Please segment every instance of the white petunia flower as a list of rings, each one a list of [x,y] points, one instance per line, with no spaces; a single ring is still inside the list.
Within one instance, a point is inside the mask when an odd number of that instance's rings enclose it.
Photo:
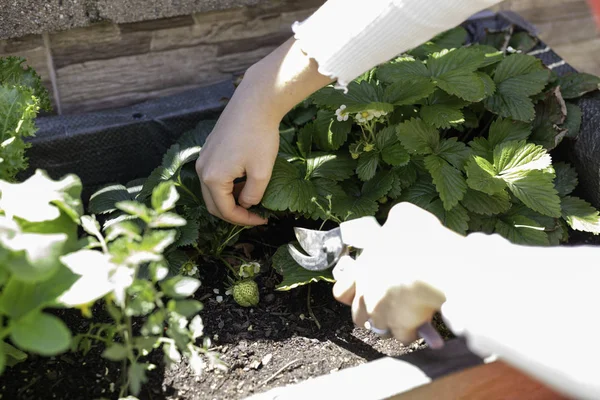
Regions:
[[[346,105],[341,105],[335,112],[336,117],[337,115],[337,119],[339,122],[343,121],[347,121],[349,117],[349,113],[343,111],[346,109]]]

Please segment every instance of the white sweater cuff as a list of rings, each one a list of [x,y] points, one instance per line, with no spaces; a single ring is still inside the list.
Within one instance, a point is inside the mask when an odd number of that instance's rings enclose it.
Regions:
[[[328,0],[322,7],[302,23],[295,22],[292,27],[295,37],[303,51],[311,58],[315,59],[319,66],[319,73],[337,80],[337,88],[344,88],[354,79],[366,71],[390,59],[431,39],[436,35],[461,23],[473,14],[501,1],[498,0],[446,0],[442,1],[426,0]]]

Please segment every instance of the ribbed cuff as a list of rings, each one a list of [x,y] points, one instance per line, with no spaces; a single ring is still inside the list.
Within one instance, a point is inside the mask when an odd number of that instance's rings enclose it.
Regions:
[[[311,58],[315,59],[319,66],[318,72],[337,81],[337,88],[344,88],[354,79],[366,71],[392,58],[429,40],[436,35],[461,23],[474,13],[498,3],[498,0],[447,0],[442,2],[423,0],[329,0],[309,18],[301,23],[295,22],[292,27],[295,37],[303,51]]]

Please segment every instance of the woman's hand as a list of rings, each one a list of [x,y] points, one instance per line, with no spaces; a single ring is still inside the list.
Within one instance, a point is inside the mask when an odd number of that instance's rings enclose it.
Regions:
[[[241,225],[256,225],[263,224],[267,221],[246,209],[258,204],[262,198],[269,181],[279,146],[279,133],[278,128],[280,120],[278,115],[274,115],[260,105],[265,103],[260,94],[253,91],[252,87],[242,84],[238,89],[220,117],[214,129],[209,136],[196,163],[196,169],[201,181],[203,198],[210,213],[231,223]],[[234,180],[241,177],[246,177],[236,203],[234,193]]]
[[[400,203],[391,209],[386,223],[375,232],[363,232],[370,237],[363,251],[356,261],[347,256],[339,261],[337,269],[344,272],[335,275],[337,280],[332,291],[337,300],[352,307],[353,320],[359,326],[364,326],[367,322],[379,330],[388,329],[393,336],[403,343],[409,343],[417,338],[417,329],[423,324],[430,321],[436,311],[440,310],[449,292],[454,293],[464,282],[466,238],[444,227],[437,218],[428,212],[410,203]],[[351,224],[346,227],[342,223],[342,233],[344,237],[344,229],[351,229]]]
[[[203,198],[210,213],[231,223],[241,225],[258,225],[267,221],[246,209],[260,203],[270,179],[279,144],[279,123],[286,113],[312,93],[331,82],[331,78],[319,74],[316,62],[308,58],[294,39],[290,39],[266,57],[250,68],[210,134],[195,166],[202,186]],[[236,204],[234,180],[242,177],[246,178]]]

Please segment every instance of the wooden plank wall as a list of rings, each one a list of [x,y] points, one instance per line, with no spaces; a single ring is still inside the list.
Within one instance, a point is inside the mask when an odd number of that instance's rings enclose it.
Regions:
[[[13,55],[23,56],[41,73],[45,85],[51,90],[56,113],[79,113],[92,110],[122,106],[231,78],[264,56],[290,36],[292,21],[305,19],[325,0],[289,0],[284,3],[232,9],[129,24],[99,23],[88,27],[0,41],[0,56]],[[516,11],[539,28],[542,38],[565,59],[579,70],[600,75],[600,38],[585,0],[510,0],[495,6],[496,10],[507,9]]]
[[[558,54],[570,64],[580,71],[600,75],[600,36],[588,4],[586,0],[508,0],[493,9],[498,10],[511,10],[516,12],[532,23],[539,29],[541,39],[545,42]]]

